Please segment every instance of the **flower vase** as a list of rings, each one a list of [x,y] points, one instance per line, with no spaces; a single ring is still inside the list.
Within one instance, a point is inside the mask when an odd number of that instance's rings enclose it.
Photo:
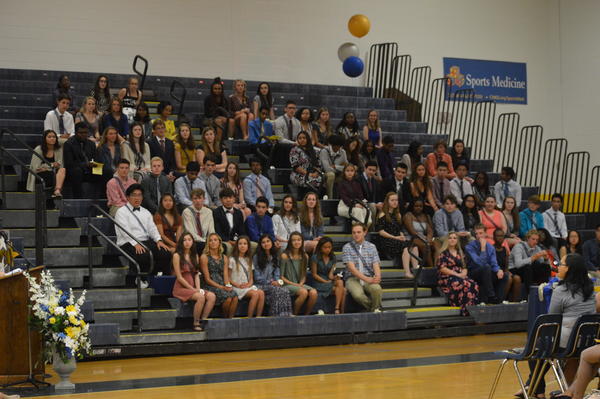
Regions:
[[[54,371],[58,374],[61,379],[61,381],[55,385],[55,390],[74,390],[76,385],[72,383],[69,378],[76,368],[76,360],[74,357],[65,362],[62,360],[60,355],[55,351],[53,353],[53,367]]]

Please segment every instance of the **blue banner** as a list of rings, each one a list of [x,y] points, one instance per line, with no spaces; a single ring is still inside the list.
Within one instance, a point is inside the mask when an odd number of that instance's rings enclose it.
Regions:
[[[482,60],[455,58],[445,58],[443,59],[444,67],[444,76],[450,79],[448,94],[449,99],[451,94],[459,92],[459,98],[462,89],[474,89],[475,101],[492,100],[498,103],[527,104],[527,84],[526,63],[522,63]]]

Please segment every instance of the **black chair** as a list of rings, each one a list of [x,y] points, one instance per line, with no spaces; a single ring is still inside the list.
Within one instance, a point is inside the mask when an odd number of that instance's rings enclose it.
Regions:
[[[596,344],[595,340],[600,338],[600,314],[587,314],[579,317],[576,322],[573,328],[566,347],[557,354],[554,359],[554,363],[559,373],[560,377],[558,380],[562,393],[567,389],[568,385],[561,366],[559,362],[569,359],[575,359],[579,358],[584,350]]]
[[[489,399],[493,398],[497,386],[504,367],[508,361],[512,360],[514,369],[525,399],[529,399],[530,395],[534,392],[543,377],[548,363],[552,369],[557,379],[559,379],[558,373],[552,361],[555,357],[559,347],[561,326],[562,322],[562,314],[545,314],[537,317],[535,322],[529,333],[527,342],[525,347],[520,350],[508,350],[495,353],[503,358],[495,378],[489,395]],[[531,377],[529,389],[525,387],[521,374],[518,368],[518,362],[527,361],[535,361],[535,367]]]

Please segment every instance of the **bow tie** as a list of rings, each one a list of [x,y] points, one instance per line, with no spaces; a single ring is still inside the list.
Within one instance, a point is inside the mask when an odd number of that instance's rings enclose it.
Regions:
[[[234,212],[234,208],[229,208],[231,209],[224,208],[225,212],[228,213],[232,214],[233,216]]]
[[[140,207],[134,207],[133,210],[134,212],[137,211],[139,212],[140,211]]]

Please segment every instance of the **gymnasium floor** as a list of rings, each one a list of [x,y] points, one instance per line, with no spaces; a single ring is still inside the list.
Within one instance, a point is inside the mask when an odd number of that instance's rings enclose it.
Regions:
[[[499,364],[491,352],[503,349],[524,346],[525,333],[513,333],[427,340],[406,341],[386,343],[224,353],[116,360],[80,363],[71,380],[77,384],[77,394],[44,396],[37,397],[72,398],[179,398],[225,399],[248,398],[308,399],[317,398],[359,398],[363,399],[394,398],[487,398],[491,382]],[[512,368],[506,367],[495,398],[511,398],[518,387]],[[556,383],[549,377],[549,391],[556,389]],[[57,377],[53,376],[50,382],[57,382]]]

